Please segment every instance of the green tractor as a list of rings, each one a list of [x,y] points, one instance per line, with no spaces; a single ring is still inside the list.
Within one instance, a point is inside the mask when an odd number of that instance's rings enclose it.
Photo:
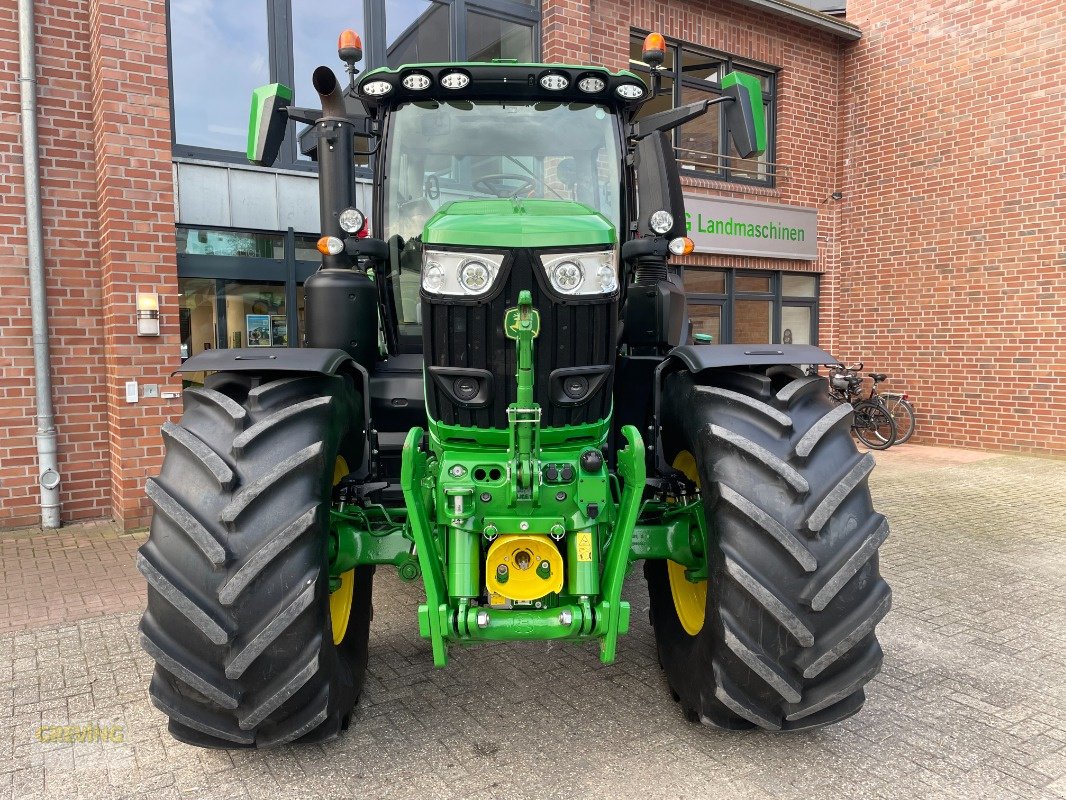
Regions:
[[[489,641],[598,640],[601,661],[611,663],[632,620],[622,584],[635,562],[643,561],[660,664],[685,718],[724,729],[798,730],[833,723],[856,713],[883,657],[873,629],[889,608],[891,591],[878,572],[878,550],[889,529],[872,505],[867,480],[874,463],[849,438],[851,408],[833,403],[813,366],[837,362],[813,345],[691,345],[681,267],[670,258],[690,251],[677,163],[666,132],[721,103],[736,151],[747,158],[766,147],[759,83],[743,73],[724,76],[722,97],[636,119],[642,104],[654,94],[661,53],[649,36],[652,89],[633,73],[595,67],[511,62],[422,64],[357,73],[359,38],[345,31],[339,51],[350,75],[346,89],[327,66],[313,73],[322,109],[295,108],[291,89],[275,83],[254,92],[248,157],[257,164],[273,163],[291,119],[309,124],[299,144],[319,165],[322,267],[306,283],[304,348],[211,350],[187,359],[181,370],[210,375],[184,392],[184,417],[161,430],[167,450],[160,475],[146,484],[156,514],[137,563],[149,586],[141,642],[157,663],[149,692],[178,740],[206,747],[257,747],[329,739],[347,728],[365,679],[375,569],[386,564],[426,593],[416,621],[437,666],[445,666],[450,647]],[[372,227],[354,202],[358,153],[373,160]]]

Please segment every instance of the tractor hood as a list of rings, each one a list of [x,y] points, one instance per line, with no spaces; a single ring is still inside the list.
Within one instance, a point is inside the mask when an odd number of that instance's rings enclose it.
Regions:
[[[573,201],[536,199],[525,200],[504,198],[456,201],[443,205],[426,224],[423,236],[424,244],[516,248],[541,248],[589,245],[613,245],[616,241],[616,230],[607,218],[585,205]]]

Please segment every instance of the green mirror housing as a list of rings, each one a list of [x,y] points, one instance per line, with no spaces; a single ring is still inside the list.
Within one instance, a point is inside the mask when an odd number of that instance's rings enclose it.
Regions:
[[[293,89],[279,83],[273,83],[253,90],[250,114],[247,147],[247,159],[257,166],[270,166],[276,161],[285,135],[289,115],[284,112],[294,99]]]
[[[763,154],[767,146],[767,137],[765,113],[760,82],[755,76],[733,70],[722,78],[723,95],[733,98],[734,102],[725,104],[727,127],[734,144],[741,158],[748,158]]]

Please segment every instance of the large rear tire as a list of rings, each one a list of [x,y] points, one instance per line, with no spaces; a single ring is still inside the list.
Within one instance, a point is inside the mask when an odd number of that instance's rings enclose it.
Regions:
[[[668,458],[698,483],[708,530],[708,581],[686,592],[684,570],[669,561],[648,561],[645,566],[659,657],[671,689],[686,718],[726,729],[796,730],[831,724],[858,712],[865,699],[863,687],[879,670],[883,656],[873,629],[890,607],[890,589],[878,572],[878,549],[889,532],[884,517],[874,512],[867,483],[874,457],[859,453],[849,434],[851,408],[827,397],[825,379],[773,368],[763,372],[719,371],[697,379],[685,371],[669,375],[663,394],[663,443]],[[693,613],[692,598],[705,598],[703,614]]]
[[[153,703],[170,718],[169,731],[182,742],[207,747],[260,747],[332,738],[346,727],[364,680],[371,608],[372,568],[356,569],[346,629],[334,643],[327,558],[330,494],[338,464],[359,464],[364,437],[362,404],[350,378],[343,376],[287,376],[218,373],[204,387],[185,390],[185,411],[180,424],[167,423],[163,429],[166,453],[160,476],[148,480],[147,493],[156,508],[148,541],[140,549],[137,566],[148,581],[148,603],[140,627],[144,649],[157,661],[149,691]]]

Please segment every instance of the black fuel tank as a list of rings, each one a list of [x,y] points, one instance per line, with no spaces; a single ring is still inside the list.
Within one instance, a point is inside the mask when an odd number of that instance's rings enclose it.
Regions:
[[[377,291],[374,282],[363,272],[340,268],[324,268],[310,276],[305,283],[305,345],[309,347],[334,348],[346,351],[360,364],[369,370],[379,358]]]

